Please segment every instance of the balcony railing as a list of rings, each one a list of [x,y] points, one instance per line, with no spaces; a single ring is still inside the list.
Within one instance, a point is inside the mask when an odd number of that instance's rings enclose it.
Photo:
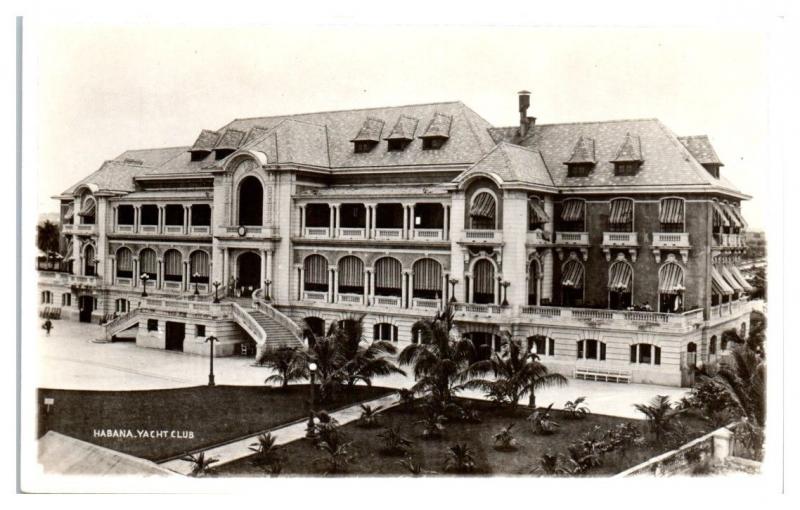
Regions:
[[[742,248],[746,247],[746,243],[743,236],[739,234],[720,234],[713,234],[714,244],[716,247],[729,248]]]
[[[320,302],[324,303],[328,301],[328,295],[326,292],[316,291],[303,291],[303,298],[305,301]]]
[[[159,229],[158,225],[140,225],[139,228],[139,233],[148,234],[157,234]]]
[[[374,296],[374,303],[376,306],[401,307],[401,296]]]
[[[135,232],[135,226],[133,225],[125,225],[119,224],[114,227],[114,232],[121,233],[131,233]]]
[[[93,235],[97,233],[97,228],[95,224],[64,224],[62,228],[63,233],[68,234],[89,235]]]
[[[480,244],[484,243],[491,244],[499,244],[503,242],[502,230],[469,229],[464,231],[462,239],[462,242],[473,244]]]
[[[742,314],[751,311],[752,307],[751,302],[745,298],[741,298],[741,299],[727,303],[712,306],[710,310],[710,318],[733,316]]]
[[[184,229],[183,225],[164,225],[164,233],[167,234],[182,234],[184,233]]]
[[[115,285],[121,287],[132,287],[132,278],[126,277],[116,277],[115,280]]]
[[[163,281],[162,284],[162,289],[166,290],[175,291],[180,291],[182,287],[182,283],[178,281]]]
[[[210,234],[211,231],[210,226],[206,225],[190,225],[189,229],[191,234]]]
[[[638,234],[635,232],[603,232],[603,246],[622,247],[634,247],[638,246]]]
[[[400,228],[377,228],[375,231],[375,238],[385,240],[402,240],[403,230]]]
[[[341,239],[366,239],[366,228],[360,228],[340,227],[338,230],[338,237]]]
[[[498,305],[488,304],[460,303],[456,303],[452,306],[456,312],[480,314],[499,315],[502,313],[502,307]]]
[[[541,245],[548,244],[550,238],[549,234],[542,231],[528,231],[526,235],[526,244],[533,245]]]
[[[556,232],[556,244],[566,245],[585,246],[589,245],[589,236],[587,232]]]
[[[703,320],[703,309],[697,309],[677,314],[671,314],[655,312],[597,309],[538,306],[523,306],[520,311],[522,316],[528,316],[561,321],[572,319],[583,321],[588,320],[636,323],[655,324],[667,324],[688,327]]]
[[[671,233],[657,232],[653,234],[653,247],[660,248],[690,248],[689,233]]]
[[[418,240],[431,240],[431,241],[443,239],[443,229],[422,229],[418,228],[414,230],[414,238]]]
[[[240,230],[240,226],[227,225],[219,227],[219,232],[224,236],[230,238],[235,237],[260,238],[278,237],[278,229],[273,227],[259,226],[244,226],[244,235],[241,235]]]
[[[439,299],[421,298],[413,298],[412,303],[413,308],[434,309],[439,309],[441,302]]]
[[[305,227],[304,232],[304,237],[314,239],[326,239],[330,237],[330,231],[329,227]]]
[[[58,272],[42,271],[40,274],[40,278],[44,280],[51,281],[56,284],[69,285],[79,285],[92,287],[97,285],[103,280],[98,276],[75,275],[63,272]]]
[[[343,304],[363,304],[363,296],[360,294],[347,294],[341,293],[337,295],[337,302]]]

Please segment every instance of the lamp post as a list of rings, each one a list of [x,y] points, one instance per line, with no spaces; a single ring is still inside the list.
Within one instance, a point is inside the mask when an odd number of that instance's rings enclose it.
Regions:
[[[141,295],[142,297],[146,297],[148,296],[146,291],[147,283],[149,279],[149,277],[148,273],[145,273],[140,276],[140,280],[142,281],[143,287],[143,291]]]
[[[197,296],[199,295],[198,284],[198,280],[200,276],[199,272],[195,272],[192,276],[193,277],[195,286],[194,295]]]
[[[450,303],[454,303],[457,301],[455,295],[455,287],[459,280],[454,278],[448,279],[448,283],[452,286],[451,294]]]
[[[264,296],[264,300],[268,302],[272,300],[271,299],[269,292],[269,288],[271,284],[271,280],[264,280],[265,289]]]
[[[214,286],[215,292],[213,303],[220,303],[220,301],[218,295],[218,288],[219,288],[221,284],[222,283],[218,281],[214,281],[212,285]]]
[[[501,283],[503,290],[503,299],[502,304],[501,306],[505,307],[509,306],[509,304],[507,300],[507,288],[510,286],[511,282],[509,281],[504,281]]]
[[[309,417],[305,437],[310,438],[316,437],[314,418],[315,396],[315,378],[317,367],[316,363],[310,362],[308,366],[310,377],[310,387],[309,410]]]
[[[210,345],[210,370],[208,380],[208,386],[211,387],[215,386],[214,366],[213,361],[214,363],[214,350],[213,345],[216,340],[218,343],[218,338],[212,335],[207,337],[206,340]]]

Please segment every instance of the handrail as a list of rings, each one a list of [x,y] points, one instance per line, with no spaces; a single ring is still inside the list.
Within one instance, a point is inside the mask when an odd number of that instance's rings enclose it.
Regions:
[[[266,333],[259,323],[236,302],[231,302],[232,308],[232,315],[234,320],[253,337],[258,345],[264,345],[266,342]]]
[[[107,322],[103,324],[104,330],[104,336],[107,340],[110,338],[109,331],[128,320],[139,314],[141,308],[133,308],[127,312],[114,318]]]
[[[263,289],[259,288],[252,294],[253,304],[255,308],[271,318],[292,333],[298,340],[302,341],[302,337],[303,333],[301,327],[290,318],[275,308],[261,297],[263,293]]]

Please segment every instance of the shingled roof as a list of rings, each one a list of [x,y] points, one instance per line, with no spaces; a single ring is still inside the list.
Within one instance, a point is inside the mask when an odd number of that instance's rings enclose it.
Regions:
[[[269,131],[267,128],[259,127],[257,126],[250,129],[244,139],[241,143],[242,146],[246,146],[249,144],[257,141],[264,137]]]
[[[233,129],[227,129],[222,135],[214,148],[217,149],[222,149],[235,150],[239,148],[245,135],[244,131]]]
[[[415,118],[405,115],[400,115],[400,116],[389,134],[385,139],[390,140],[396,139],[399,140],[413,140],[419,120]]]
[[[615,158],[611,161],[618,162],[639,162],[643,161],[642,156],[641,141],[640,137],[631,135],[630,133],[626,133],[625,137],[618,150]]]
[[[695,136],[689,136],[677,137],[680,141],[700,164],[708,164],[724,166],[714,149],[707,135],[697,135]]]
[[[426,130],[419,138],[448,138],[449,136],[450,126],[452,122],[452,117],[436,112],[438,113],[435,113]]]
[[[554,185],[552,178],[539,151],[524,148],[505,142],[501,142],[490,152],[471,167],[458,176],[453,182],[460,183],[477,174],[487,174],[499,180],[501,184],[510,183],[524,183],[550,187]]]
[[[594,139],[584,136],[580,136],[577,141],[574,147],[571,155],[568,161],[564,162],[567,164],[590,163],[596,163],[595,154],[595,144]]]
[[[367,117],[364,121],[364,123],[355,137],[351,140],[352,142],[361,141],[365,141],[380,142],[382,131],[385,123],[383,120],[371,117]]]
[[[220,133],[215,131],[203,129],[190,150],[193,151],[209,152],[213,150],[220,138]]]

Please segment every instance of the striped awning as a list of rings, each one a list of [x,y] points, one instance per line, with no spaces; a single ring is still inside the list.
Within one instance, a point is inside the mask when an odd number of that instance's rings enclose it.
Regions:
[[[494,267],[487,259],[482,259],[477,261],[473,267],[473,289],[475,293],[488,294],[494,294],[494,282],[495,278],[494,273]]]
[[[376,262],[374,267],[375,273],[375,283],[376,287],[383,288],[401,289],[402,285],[402,266],[399,260],[389,257],[383,257]]]
[[[315,254],[307,257],[304,261],[304,282],[307,284],[312,284],[327,285],[329,273],[328,268],[328,263],[326,259],[320,255]]]
[[[96,204],[95,200],[89,200],[84,204],[83,208],[79,214],[81,216],[92,216],[95,214]]]
[[[63,261],[67,262],[73,259],[73,241],[70,239],[67,243],[65,247],[64,256]]]
[[[364,276],[364,266],[362,261],[358,258],[354,256],[346,256],[339,261],[338,265],[339,285],[346,286],[363,286]]]
[[[683,223],[684,219],[683,200],[675,198],[669,198],[661,201],[661,207],[659,221],[666,224],[672,224]]]
[[[751,292],[756,289],[754,289],[745,278],[737,266],[733,265],[729,265],[728,268],[731,274],[744,289],[747,292]]]
[[[578,289],[583,287],[584,269],[583,265],[573,259],[565,264],[561,281],[562,286]]]
[[[529,199],[529,208],[530,212],[531,220],[536,223],[544,223],[548,222],[550,218],[545,211],[540,200],[536,198]]]
[[[729,295],[733,294],[734,290],[730,287],[724,279],[719,272],[716,267],[712,266],[712,288],[714,293],[721,295]]]
[[[572,222],[579,221],[583,219],[584,202],[580,200],[567,200],[562,203],[561,220],[568,222]]]
[[[442,268],[441,263],[429,258],[416,261],[413,266],[414,277],[413,286],[413,290],[441,291],[443,282],[442,277]]]
[[[479,194],[473,199],[471,208],[470,209],[470,215],[474,217],[495,218],[495,201],[491,194],[483,192]]]
[[[633,212],[633,201],[626,199],[619,199],[611,201],[611,209],[609,218],[610,224],[627,224],[632,222]]]
[[[731,288],[736,292],[742,292],[745,290],[733,276],[730,272],[727,265],[719,265],[719,271],[722,276]]]
[[[63,219],[67,221],[72,221],[74,218],[74,204],[70,203],[71,204],[68,204],[67,208],[63,216]]]
[[[631,266],[626,263],[620,261],[613,264],[610,268],[608,286],[611,291],[622,292],[631,292],[632,272]]]
[[[737,214],[734,210],[732,206],[726,203],[720,203],[723,210],[726,214],[730,221],[731,225],[735,227],[742,228],[743,226]]]
[[[732,213],[735,215],[739,222],[741,226],[741,228],[745,228],[747,227],[747,223],[740,211],[739,207],[732,205],[734,204],[729,204],[729,207]]]
[[[682,268],[677,264],[673,263],[669,263],[662,268],[659,274],[659,292],[663,294],[675,294],[685,290],[684,283],[684,273]]]
[[[712,200],[713,216],[713,227],[727,227],[731,224],[727,216],[718,202]]]

